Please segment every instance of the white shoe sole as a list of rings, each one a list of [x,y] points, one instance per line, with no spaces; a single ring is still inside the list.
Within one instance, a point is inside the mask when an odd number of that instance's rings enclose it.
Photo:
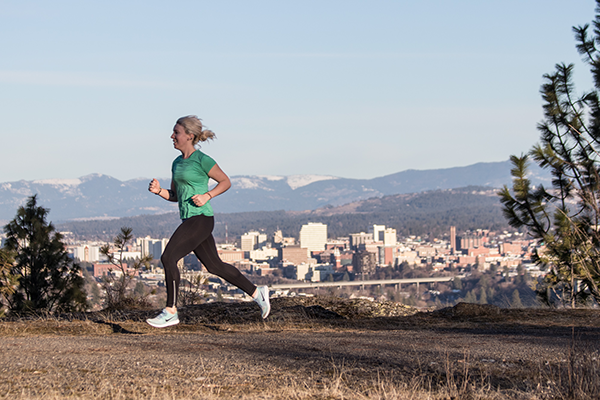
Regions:
[[[169,321],[164,324],[156,324],[152,322],[149,321],[151,320],[146,320],[147,323],[151,326],[156,328],[160,328],[172,326],[179,324],[179,320]]]
[[[265,315],[263,317],[261,312],[262,319],[266,319],[270,313],[271,308],[270,303],[269,294],[269,290],[267,286],[264,286],[266,294],[266,300],[265,302],[267,306],[267,311]]]

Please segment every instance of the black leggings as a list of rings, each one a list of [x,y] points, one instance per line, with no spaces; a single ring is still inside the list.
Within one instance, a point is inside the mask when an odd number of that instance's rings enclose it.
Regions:
[[[180,278],[177,262],[188,254],[193,251],[209,273],[219,276],[251,296],[256,288],[240,271],[231,265],[223,262],[218,255],[212,232],[214,225],[214,218],[210,216],[198,215],[185,220],[176,230],[170,239],[161,257],[162,262],[165,272],[165,281],[167,292],[167,307],[176,307]]]

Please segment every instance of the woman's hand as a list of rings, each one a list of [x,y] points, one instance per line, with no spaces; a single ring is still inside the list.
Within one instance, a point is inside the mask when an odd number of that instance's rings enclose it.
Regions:
[[[206,204],[211,198],[211,196],[207,193],[203,193],[205,194],[198,194],[191,197],[191,199],[196,206],[200,207]]]
[[[157,194],[159,194],[161,187],[159,181],[155,179],[154,179],[150,182],[148,190],[152,193]]]

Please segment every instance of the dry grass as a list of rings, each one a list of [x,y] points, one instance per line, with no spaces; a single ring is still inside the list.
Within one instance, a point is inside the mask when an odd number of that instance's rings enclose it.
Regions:
[[[8,389],[0,398],[13,399],[107,399],[121,400],[214,399],[324,399],[452,400],[456,399],[485,400],[597,399],[598,391],[588,392],[589,386],[574,386],[572,392],[564,381],[565,377],[554,371],[548,375],[545,368],[541,368],[539,379],[530,390],[495,390],[485,378],[480,381],[469,376],[464,367],[455,370],[450,365],[445,382],[434,382],[430,376],[423,375],[406,379],[381,370],[377,378],[357,379],[362,373],[371,376],[370,372],[346,366],[343,361],[313,375],[300,376],[288,374],[279,374],[270,380],[258,379],[250,374],[244,377],[237,374],[209,373],[201,365],[195,370],[166,369],[163,379],[156,380],[141,376],[115,377],[105,370],[103,375],[90,376],[94,371],[93,366],[88,370],[79,370],[75,373],[82,376],[58,387],[48,382],[44,385],[35,387],[22,386],[17,390]],[[50,371],[23,371],[42,376]],[[596,387],[599,379],[597,374],[593,381]],[[8,387],[3,383],[3,391]]]
[[[597,311],[558,312],[549,310],[501,310],[489,307],[461,306],[433,313],[395,317],[345,318],[344,314],[361,315],[382,310],[358,305],[355,311],[347,303],[328,308],[328,299],[305,304],[274,302],[274,318],[266,324],[255,318],[250,304],[237,304],[190,308],[187,323],[162,330],[153,329],[142,321],[147,313],[140,312],[33,318],[26,320],[0,321],[0,368],[3,378],[0,382],[0,398],[5,399],[242,399],[316,399],[505,400],[600,399],[600,359],[597,348],[588,347],[597,340],[600,319]],[[547,336],[551,357],[521,361],[483,359],[472,352],[467,344],[459,351],[451,352],[465,337],[499,336],[498,347],[502,343],[500,331],[518,340],[520,335]],[[255,348],[241,346],[239,352],[226,351],[229,346],[258,339],[302,344],[314,337],[333,341],[329,350],[309,342],[306,349],[280,348],[276,344],[264,350],[282,353],[254,354]],[[351,346],[353,336],[373,336],[373,350],[351,359],[336,350],[336,346]],[[384,353],[386,345],[407,337],[415,337],[390,365]],[[564,337],[559,348],[552,335]],[[167,352],[162,347],[169,343],[178,345]],[[424,348],[419,339],[434,341]],[[369,346],[369,339],[355,346]],[[405,336],[395,335],[399,331],[406,332]],[[588,336],[579,337],[578,330]],[[299,340],[286,341],[290,336]]]
[[[209,374],[201,367],[194,371],[166,370],[168,378],[155,381],[141,376],[131,377],[98,376],[85,378],[73,379],[70,384],[57,387],[49,382],[40,387],[20,387],[18,391],[10,388],[2,398],[21,399],[73,399],[77,398],[96,399],[201,399],[205,398],[238,399],[432,399],[509,399],[522,398],[521,393],[516,397],[495,392],[488,387],[477,387],[470,382],[457,384],[453,383],[446,387],[432,388],[433,384],[427,376],[415,377],[406,381],[382,372],[378,378],[370,380],[356,380],[357,376],[367,372],[344,366],[343,362],[339,365],[333,364],[330,369],[311,376],[299,376],[288,374],[277,374],[276,378],[268,381],[257,379],[251,375],[245,377],[235,374]],[[77,370],[78,375],[89,376],[94,371],[92,365],[89,370]],[[24,374],[31,373],[41,375],[46,374],[50,371],[23,371]]]

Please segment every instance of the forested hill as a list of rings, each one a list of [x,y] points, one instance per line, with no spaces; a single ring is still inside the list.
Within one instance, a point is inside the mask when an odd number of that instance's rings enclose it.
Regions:
[[[375,224],[382,224],[396,229],[400,235],[430,235],[440,237],[447,233],[452,225],[456,226],[458,231],[482,228],[494,230],[504,230],[509,228],[502,214],[496,188],[474,187],[433,191],[411,194],[393,195],[359,201],[336,207],[330,206],[317,209],[313,211],[271,211],[216,214],[215,236],[220,239],[225,239],[226,226],[230,242],[249,230],[259,230],[271,235],[276,229],[281,229],[284,235],[297,237],[302,225],[309,222],[321,222],[328,225],[328,233],[330,237],[337,237],[368,230],[369,226]],[[69,231],[81,238],[108,240],[118,232],[122,226],[132,227],[136,237],[150,236],[154,238],[169,237],[180,222],[176,213],[169,213],[160,215],[147,215],[109,220],[97,220],[65,223],[58,226],[61,231]]]

